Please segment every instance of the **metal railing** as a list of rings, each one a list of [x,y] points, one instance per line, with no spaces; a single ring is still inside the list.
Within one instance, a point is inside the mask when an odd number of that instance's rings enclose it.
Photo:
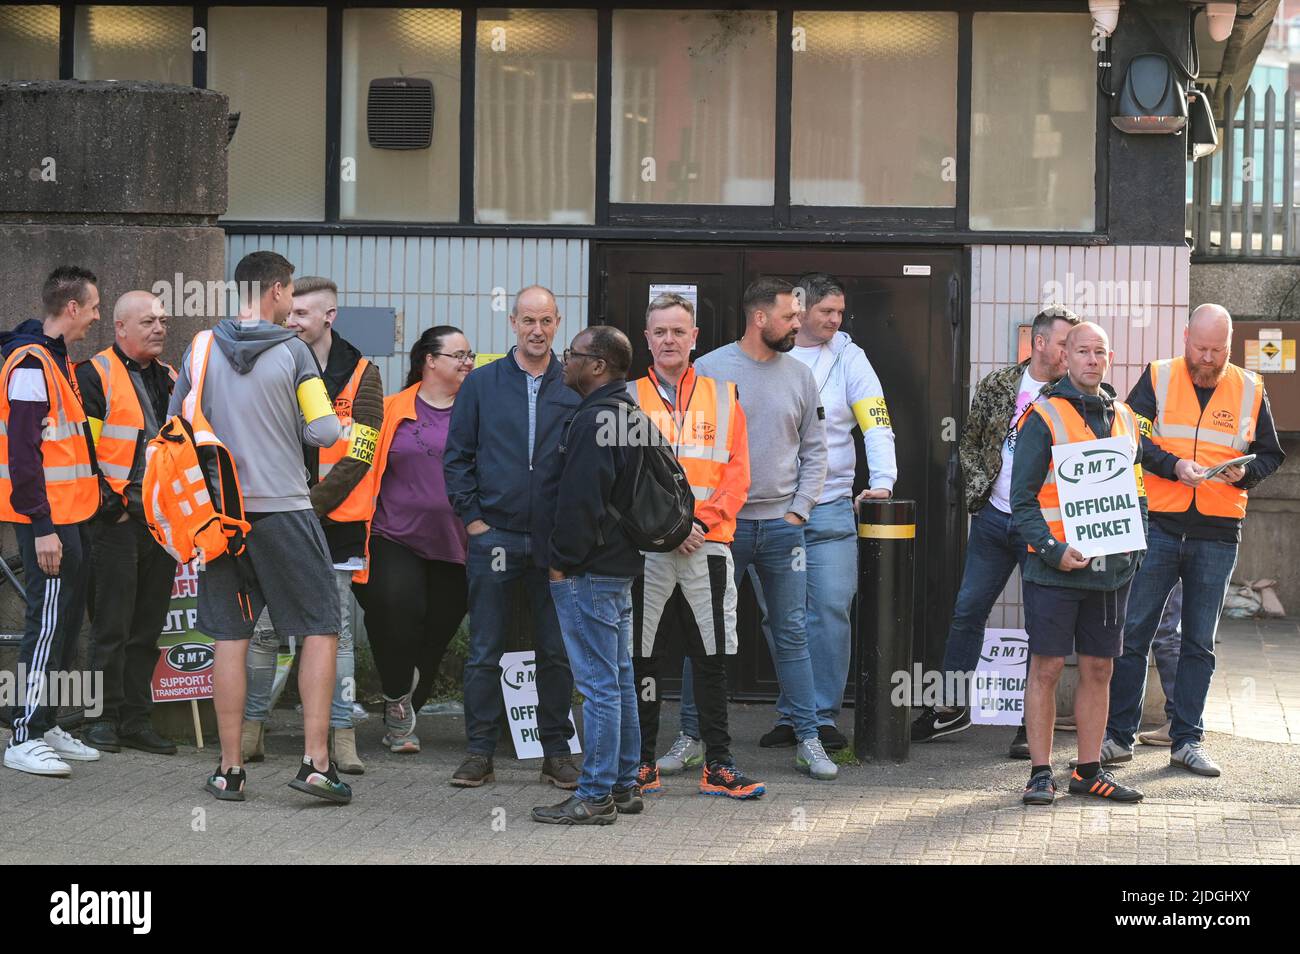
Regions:
[[[1276,91],[1269,87],[1263,98],[1262,115],[1257,115],[1255,91],[1248,87],[1242,100],[1242,115],[1218,126],[1220,145],[1213,155],[1193,162],[1193,188],[1188,210],[1188,226],[1196,257],[1293,258],[1300,254],[1300,212],[1295,205],[1296,156],[1295,149],[1296,120],[1294,91],[1289,89],[1281,98],[1281,112]],[[1223,116],[1234,117],[1238,102],[1230,88],[1225,95]]]

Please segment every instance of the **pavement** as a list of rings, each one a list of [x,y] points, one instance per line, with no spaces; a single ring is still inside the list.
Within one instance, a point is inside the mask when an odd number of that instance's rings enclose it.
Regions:
[[[35,778],[0,766],[0,856],[13,863],[565,863],[1049,863],[1224,864],[1300,862],[1300,755],[1295,718],[1300,625],[1293,622],[1226,624],[1219,650],[1230,724],[1252,733],[1282,719],[1287,741],[1210,731],[1205,745],[1226,770],[1219,779],[1202,779],[1168,765],[1169,750],[1139,746],[1134,762],[1119,769],[1121,778],[1144,789],[1147,800],[1129,807],[1064,796],[1052,807],[1026,808],[1018,801],[1029,764],[1005,757],[1013,729],[983,726],[912,750],[909,762],[845,765],[837,782],[814,782],[793,771],[793,749],[759,749],[756,740],[771,724],[767,706],[733,705],[734,752],[741,770],[768,783],[763,799],[744,803],[700,796],[695,775],[666,778],[664,794],[649,797],[646,812],[605,828],[566,828],[533,824],[528,810],[566,795],[538,781],[538,761],[518,762],[503,749],[496,761],[497,783],[473,791],[447,784],[463,753],[463,720],[455,715],[420,717],[421,753],[395,756],[380,746],[381,720],[374,714],[357,728],[367,774],[351,778],[356,797],[349,807],[332,806],[287,789],[301,754],[301,723],[292,710],[278,710],[267,741],[268,761],[249,767],[249,801],[219,804],[201,791],[217,753],[185,746],[172,758],[128,751],[76,766],[71,780]],[[1054,762],[1063,788],[1074,736],[1060,732]],[[1230,679],[1254,679],[1253,702],[1235,693]],[[677,708],[667,703],[660,751],[667,747]]]

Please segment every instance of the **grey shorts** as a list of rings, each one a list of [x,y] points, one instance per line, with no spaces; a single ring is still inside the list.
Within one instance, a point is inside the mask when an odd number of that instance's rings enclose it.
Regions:
[[[215,640],[249,639],[263,608],[267,609],[277,634],[298,639],[313,635],[338,635],[341,617],[339,594],[325,536],[313,509],[257,515],[247,539],[245,553],[240,559],[246,562],[257,580],[248,582],[252,608],[251,619],[244,619],[238,597],[242,579],[233,559],[225,555],[215,560],[198,575],[197,628]]]

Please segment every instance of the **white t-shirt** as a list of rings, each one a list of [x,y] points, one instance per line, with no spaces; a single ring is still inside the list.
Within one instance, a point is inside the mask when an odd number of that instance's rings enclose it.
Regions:
[[[1017,434],[1016,424],[1027,407],[1035,401],[1041,391],[1050,382],[1034,380],[1026,367],[1019,386],[1015,409],[1007,425],[1006,433],[1002,447],[1002,465],[990,496],[990,503],[1004,513],[1011,513],[1011,507],[1009,499],[1012,476],[1012,466]]]

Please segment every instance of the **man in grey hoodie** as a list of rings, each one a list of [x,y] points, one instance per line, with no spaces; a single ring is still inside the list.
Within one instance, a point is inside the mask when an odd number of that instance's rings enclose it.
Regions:
[[[330,447],[341,431],[311,348],[283,325],[292,308],[292,264],[276,253],[260,250],[245,257],[234,270],[242,304],[238,319],[223,319],[214,329],[201,395],[202,412],[235,461],[246,517],[252,525],[243,557],[222,556],[206,566],[199,579],[198,628],[216,641],[215,700],[222,751],[220,764],[205,788],[220,800],[243,800],[246,775],[241,765],[240,741],[246,690],[245,661],[254,621],[267,606],[276,631],[302,642],[299,682],[304,714],[305,756],[291,787],[335,803],[348,803],[352,790],[338,779],[336,766],[328,759],[328,726],[340,616],[340,604],[325,536],[312,508],[301,446]],[[169,408],[170,415],[181,414],[192,387],[191,346],[184,357]],[[251,616],[244,613],[237,595],[246,585],[251,599]]]

